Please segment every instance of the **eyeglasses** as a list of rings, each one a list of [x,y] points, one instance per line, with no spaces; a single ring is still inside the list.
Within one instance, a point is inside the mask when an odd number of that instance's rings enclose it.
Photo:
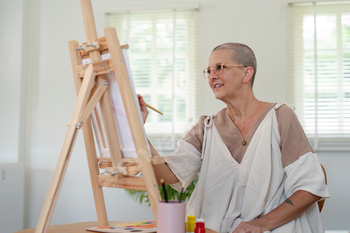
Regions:
[[[222,64],[216,64],[216,65],[212,67],[208,67],[203,70],[203,74],[205,78],[209,78],[211,71],[212,69],[217,75],[221,74],[224,69],[224,68],[231,67],[247,67],[246,65],[242,65],[228,64],[220,63]]]

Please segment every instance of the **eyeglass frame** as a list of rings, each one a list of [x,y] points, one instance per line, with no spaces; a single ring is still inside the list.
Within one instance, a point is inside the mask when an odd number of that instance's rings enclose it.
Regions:
[[[210,71],[209,73],[206,71],[210,70],[213,70],[216,75],[218,75],[222,73],[225,67],[225,66],[236,67],[249,67],[245,65],[239,65],[227,63],[228,64],[223,63],[219,63],[215,65],[216,67],[220,66],[222,67],[220,72],[216,72],[214,69],[214,66],[208,67],[203,70],[203,74],[205,78],[209,78],[210,76]],[[208,74],[208,76],[205,75]]]

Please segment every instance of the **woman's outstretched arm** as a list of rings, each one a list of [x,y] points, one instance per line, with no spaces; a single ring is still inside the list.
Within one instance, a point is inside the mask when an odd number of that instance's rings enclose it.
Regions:
[[[149,143],[152,157],[152,163],[158,185],[162,184],[161,183],[160,180],[163,179],[166,184],[171,184],[179,182],[178,178],[177,178],[171,170],[162,159],[158,159],[161,157],[149,141]],[[143,122],[145,123],[147,119],[149,113],[148,110],[146,103],[141,95],[136,95],[138,96],[141,112],[141,114],[143,118]]]

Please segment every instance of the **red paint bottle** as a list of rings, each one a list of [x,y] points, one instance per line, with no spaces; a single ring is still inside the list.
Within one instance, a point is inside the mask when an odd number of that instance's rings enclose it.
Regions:
[[[205,226],[204,219],[197,219],[194,233],[205,233]]]

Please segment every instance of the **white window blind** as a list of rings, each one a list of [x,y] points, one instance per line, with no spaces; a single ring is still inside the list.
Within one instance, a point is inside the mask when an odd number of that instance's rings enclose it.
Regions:
[[[289,15],[290,23],[289,27],[290,57],[290,73],[291,77],[290,90],[292,102],[295,104],[297,114],[311,143],[315,150],[350,150],[350,2],[327,2],[296,3],[290,4]]]
[[[198,44],[197,33],[198,26],[197,19],[197,10],[188,9],[182,10],[171,9],[171,10],[138,11],[109,13],[106,14],[107,21],[107,26],[116,28],[120,44],[129,44],[129,50],[128,54],[131,70],[137,93],[142,95],[147,103],[160,110],[164,115],[160,115],[150,110],[150,113],[145,126],[146,131],[152,143],[160,150],[170,150],[174,149],[177,139],[183,136],[194,124],[197,119],[197,101],[198,97],[197,82],[201,73],[198,69],[197,48]]]

